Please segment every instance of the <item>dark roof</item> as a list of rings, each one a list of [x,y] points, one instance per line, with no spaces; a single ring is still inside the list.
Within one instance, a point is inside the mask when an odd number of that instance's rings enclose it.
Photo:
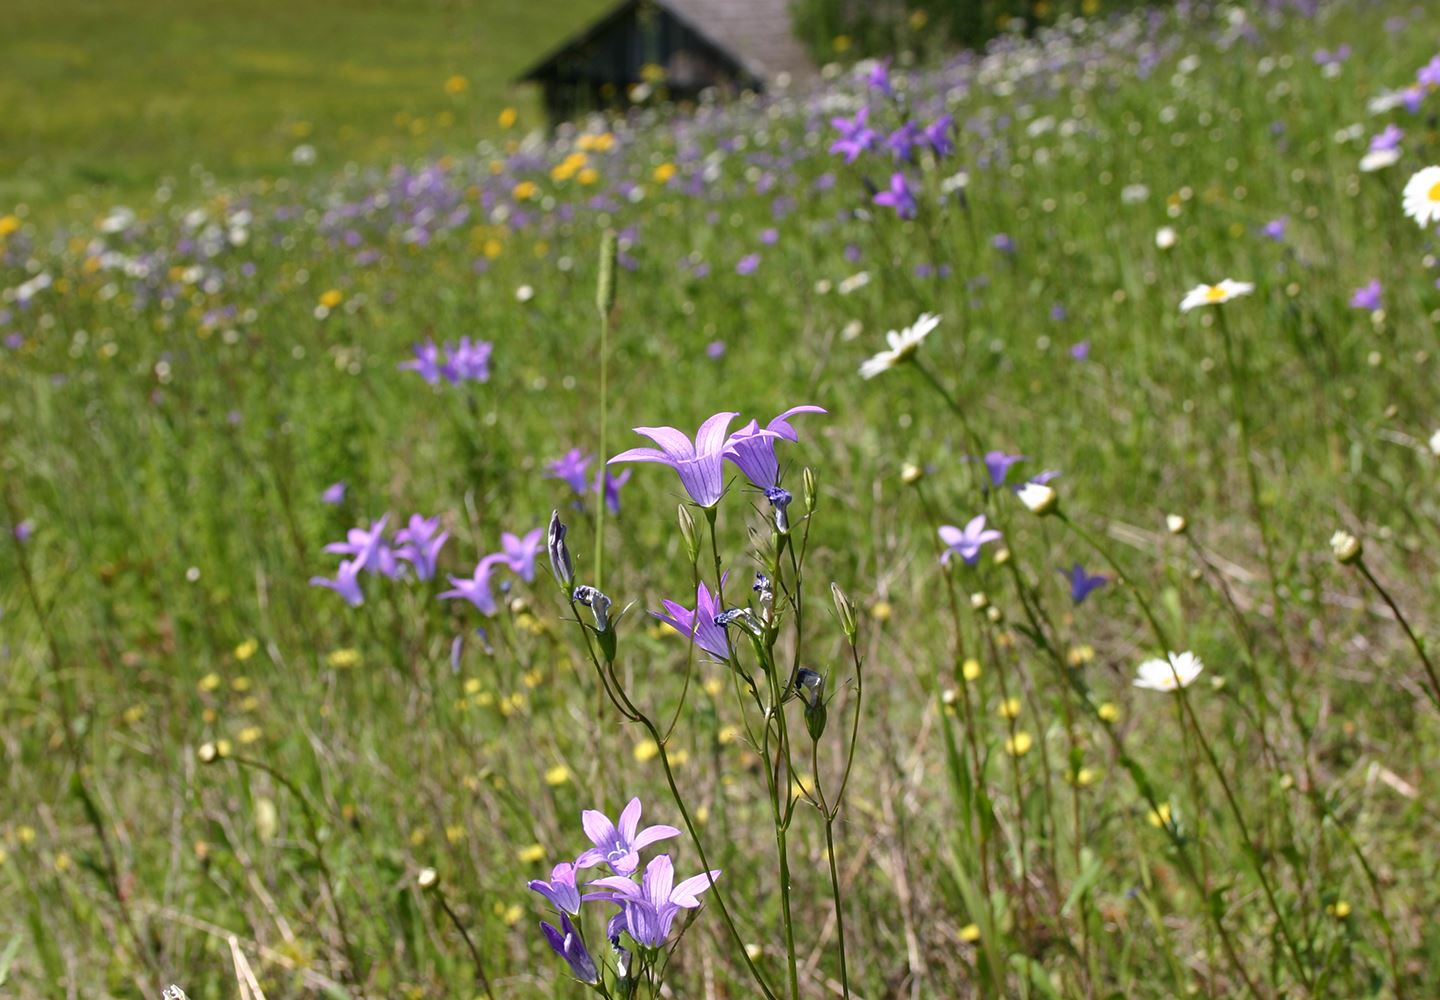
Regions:
[[[643,5],[648,5],[667,14],[721,56],[758,81],[769,81],[781,73],[802,77],[814,73],[814,64],[794,35],[788,9],[789,0],[624,0],[552,50],[515,78],[519,83],[544,78],[552,65],[618,27],[627,17],[634,16]]]

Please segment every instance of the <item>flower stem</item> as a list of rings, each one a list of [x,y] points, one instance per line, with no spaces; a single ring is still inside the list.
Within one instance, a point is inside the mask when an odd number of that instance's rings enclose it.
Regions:
[[[1392,597],[1373,574],[1364,561],[1362,558],[1356,562],[1357,569],[1388,606],[1403,629],[1424,666],[1430,687],[1428,693],[1435,705],[1440,709],[1440,679],[1423,643],[1415,633],[1404,615]]]

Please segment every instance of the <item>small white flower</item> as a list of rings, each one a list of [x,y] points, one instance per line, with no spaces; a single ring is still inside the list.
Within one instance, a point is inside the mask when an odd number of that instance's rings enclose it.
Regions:
[[[938,326],[941,318],[937,315],[925,313],[921,315],[911,326],[898,331],[890,331],[885,334],[890,348],[875,355],[863,363],[859,371],[862,378],[870,379],[898,365],[912,356],[926,337]]]
[[[526,284],[518,287],[515,292],[515,297],[518,302],[523,303],[531,301],[534,297],[535,292],[532,286]]]
[[[1158,249],[1164,250],[1168,250],[1174,247],[1178,241],[1178,235],[1175,229],[1169,226],[1165,226],[1156,231],[1155,238],[1155,243]]]
[[[1186,294],[1180,305],[1180,310],[1184,313],[1204,305],[1221,304],[1252,292],[1255,287],[1253,283],[1241,282],[1227,278],[1214,285],[1200,284]]]
[[[1361,541],[1354,535],[1343,530],[1338,530],[1332,536],[1330,543],[1334,555],[1337,561],[1345,565],[1352,564],[1360,558],[1363,548]]]
[[[1440,430],[1436,430],[1430,437],[1428,443],[1429,448],[1433,455],[1440,457]]]
[[[1188,529],[1188,521],[1184,516],[1177,514],[1167,514],[1165,518],[1167,529],[1172,535],[1184,535]]]
[[[869,284],[871,275],[866,271],[860,271],[841,280],[836,287],[841,295],[848,295]]]
[[[1367,152],[1361,159],[1359,163],[1360,172],[1375,172],[1393,165],[1400,159],[1402,152],[1398,149],[1384,149]]]
[[[1424,227],[1440,220],[1440,166],[1430,166],[1424,168],[1411,177],[1403,190],[1403,209],[1405,214],[1415,220],[1420,226]]]
[[[1058,494],[1054,489],[1046,484],[1032,481],[1025,484],[1017,490],[1016,496],[1028,510],[1042,516],[1051,513],[1056,507],[1058,503]]]
[[[1133,683],[1138,688],[1166,692],[1171,692],[1190,685],[1204,669],[1202,661],[1190,651],[1179,653],[1169,653],[1167,660],[1153,659],[1141,663],[1137,670],[1137,676]]]

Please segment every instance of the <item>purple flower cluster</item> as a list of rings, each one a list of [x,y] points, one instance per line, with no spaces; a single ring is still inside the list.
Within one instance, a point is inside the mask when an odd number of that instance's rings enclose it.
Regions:
[[[426,518],[418,514],[412,515],[406,525],[387,539],[385,531],[390,517],[388,513],[366,528],[353,528],[348,531],[345,541],[326,544],[325,552],[344,555],[334,578],[312,577],[309,584],[335,590],[352,608],[362,605],[365,598],[358,583],[361,572],[397,579],[412,571],[417,579],[427,581],[434,577],[439,554],[449,536],[448,532],[440,530],[439,518]]]
[[[568,964],[573,975],[584,984],[600,983],[601,972],[575,921],[586,901],[614,904],[619,909],[607,922],[606,934],[622,969],[628,964],[629,951],[622,946],[622,934],[645,950],[661,949],[669,936],[675,918],[682,910],[699,908],[701,895],[721,874],[716,869],[676,882],[671,857],[663,854],[653,858],[640,870],[640,852],[656,843],[679,836],[681,830],[664,824],[640,828],[642,806],[639,798],[632,798],[615,823],[598,810],[584,810],[581,824],[592,845],[572,861],[554,865],[549,880],[531,880],[528,887],[555,906],[559,927],[543,921],[540,928],[554,952]],[[612,873],[589,882],[583,889],[577,881],[580,872],[603,865]]]
[[[501,550],[482,557],[477,563],[470,577],[448,577],[452,589],[440,593],[439,598],[467,600],[486,616],[495,614],[498,607],[492,588],[492,576],[497,569],[504,568],[514,573],[527,583],[534,581],[537,556],[545,544],[545,528],[535,528],[521,537],[505,531],[501,536]]]
[[[399,368],[416,371],[429,385],[436,385],[443,379],[453,384],[469,381],[484,383],[490,379],[490,359],[494,344],[484,341],[473,341],[468,337],[461,337],[457,343],[446,342],[442,347],[429,340],[414,345],[415,358],[400,363]]]

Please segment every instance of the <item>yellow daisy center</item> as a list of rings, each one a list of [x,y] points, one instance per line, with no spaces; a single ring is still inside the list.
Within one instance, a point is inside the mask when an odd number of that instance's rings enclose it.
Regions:
[[[1427,198],[1430,202],[1440,202],[1440,182],[1437,182],[1428,189]]]
[[[1208,286],[1206,290],[1205,297],[1208,302],[1223,302],[1227,297],[1227,292],[1222,286],[1216,285],[1214,286]]]

